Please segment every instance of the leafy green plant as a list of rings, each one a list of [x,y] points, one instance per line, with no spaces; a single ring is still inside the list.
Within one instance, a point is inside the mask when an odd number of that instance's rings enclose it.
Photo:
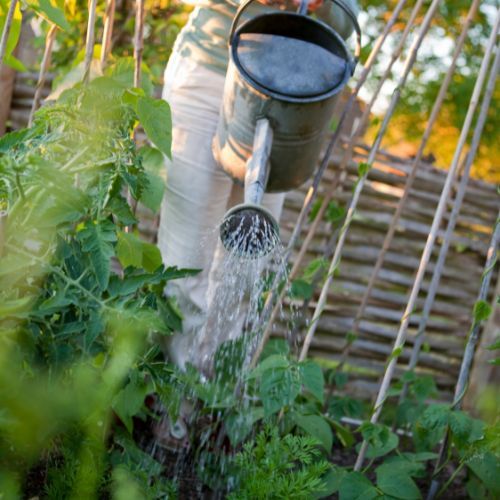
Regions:
[[[119,492],[126,468],[130,472],[133,452],[130,441],[115,441],[115,451],[120,445],[124,453],[115,453],[113,462],[107,452],[108,439],[113,433],[116,418],[131,433],[135,416],[146,411],[143,400],[148,392],[157,390],[157,379],[150,380],[145,365],[152,362],[150,340],[180,329],[182,318],[173,297],[164,297],[163,290],[167,281],[194,274],[198,271],[164,268],[159,250],[129,230],[138,222],[125,197],[127,190],[133,198],[157,209],[162,192],[150,184],[158,182],[157,171],[144,169],[158,163],[170,150],[170,113],[167,103],[147,97],[143,90],[130,88],[113,70],[109,75],[65,91],[55,104],[40,109],[31,128],[10,133],[0,139],[0,204],[7,214],[2,241],[0,265],[0,397],[3,406],[0,421],[0,462],[2,466],[2,490],[16,492],[20,470],[27,470],[45,455],[59,452],[62,457],[61,482],[50,476],[47,488],[54,495],[66,488],[69,495],[92,498],[97,490],[108,486]],[[150,472],[133,469],[137,491],[146,488],[150,499],[164,494],[168,488],[159,478],[158,466]],[[156,148],[137,148],[131,136],[138,119]],[[60,439],[65,441],[68,431],[81,437],[76,447],[59,446]]]
[[[233,499],[307,499],[316,496],[328,496],[326,476],[328,472],[332,470],[332,466],[322,458],[318,446],[319,442],[310,436],[294,436],[290,434],[280,437],[276,428],[267,428],[258,434],[254,440],[245,444],[242,451],[235,456],[232,470],[237,482],[228,498]]]

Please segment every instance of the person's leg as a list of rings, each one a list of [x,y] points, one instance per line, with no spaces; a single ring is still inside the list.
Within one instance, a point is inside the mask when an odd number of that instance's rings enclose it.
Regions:
[[[172,161],[167,161],[167,182],[158,237],[158,244],[166,265],[184,268],[198,268],[202,270],[199,275],[170,283],[166,293],[176,296],[184,313],[183,332],[170,338],[167,346],[171,359],[181,368],[188,362],[196,361],[191,355],[194,339],[205,322],[207,309],[206,295],[210,268],[218,238],[216,227],[224,215],[233,183],[216,164],[212,154],[211,146],[217,124],[224,83],[223,76],[197,63],[174,54],[166,70],[163,97],[171,105],[173,126]]]

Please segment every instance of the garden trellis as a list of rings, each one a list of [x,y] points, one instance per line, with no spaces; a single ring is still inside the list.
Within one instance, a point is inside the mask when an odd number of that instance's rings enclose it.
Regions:
[[[467,199],[470,170],[477,151],[497,76],[500,52],[497,41],[500,19],[497,15],[474,90],[453,161],[447,174],[432,171],[422,163],[424,152],[456,69],[456,65],[464,46],[479,0],[473,1],[456,45],[450,65],[437,97],[415,158],[410,165],[398,165],[389,173],[380,167],[393,161],[381,148],[381,144],[424,41],[442,0],[432,0],[419,27],[416,22],[424,1],[417,2],[373,95],[361,118],[351,131],[345,130],[344,124],[380,53],[406,2],[400,0],[358,78],[355,88],[341,112],[337,127],[330,140],[311,186],[305,195],[300,211],[289,232],[285,258],[294,265],[289,279],[297,276],[303,261],[314,252],[311,248],[317,240],[317,231],[321,231],[321,216],[326,210],[330,201],[343,196],[348,206],[345,219],[337,234],[331,226],[326,253],[331,262],[302,344],[299,359],[304,360],[315,345],[315,337],[328,308],[335,307],[330,301],[344,257],[348,257],[348,245],[367,186],[385,176],[388,185],[396,183],[391,177],[395,170],[406,181],[397,185],[401,193],[389,222],[367,285],[363,290],[360,303],[348,328],[355,336],[346,339],[337,351],[338,371],[356,355],[356,349],[362,340],[358,340],[364,317],[369,313],[377,281],[383,273],[385,261],[400,229],[401,220],[408,207],[415,183],[424,179],[441,180],[437,206],[431,215],[426,214],[430,229],[427,241],[421,251],[417,272],[409,287],[410,293],[404,312],[400,311],[400,321],[393,347],[389,350],[371,421],[377,423],[406,343],[410,323],[418,302],[425,275],[429,271],[432,253],[439,237],[440,249],[424,304],[408,365],[410,370],[418,366],[427,331],[432,323],[431,313],[436,303],[436,297],[460,212],[465,207],[472,213],[472,201]],[[358,141],[358,132],[366,126],[376,100],[412,34],[414,38],[409,49],[399,80],[374,142],[366,152]],[[279,293],[277,284],[284,277],[279,275],[265,305],[262,340],[253,357],[256,362],[277,321],[284,295]],[[136,4],[134,47],[134,87],[140,84],[143,43],[144,1],[138,0]],[[94,51],[97,0],[90,0],[83,78],[85,82],[90,78]],[[29,121],[43,93],[56,28],[54,23],[48,34]],[[475,323],[466,351],[455,394],[455,402],[463,396],[480,323]],[[111,50],[111,37],[113,26],[114,0],[107,1],[100,64],[102,69]],[[494,237],[489,251],[485,277],[482,283],[480,299],[487,300],[489,281],[493,275],[498,239]],[[9,32],[18,1],[13,0],[10,4],[0,42],[0,62],[6,53]],[[490,213],[497,214],[498,202],[494,190],[477,182],[473,187],[476,193],[484,195]],[[324,195],[318,215],[311,223],[297,256],[295,250],[302,237],[309,213],[320,191]],[[483,90],[484,94],[468,151],[466,147]],[[355,469],[362,469],[366,448],[365,444],[360,450]],[[445,231],[440,230],[450,201],[452,206]],[[499,234],[496,217],[490,228],[493,234]],[[353,182],[354,173],[360,164],[360,178]],[[295,193],[289,197],[293,204],[302,197]],[[454,199],[450,200],[454,183],[458,184]],[[362,246],[363,239],[358,233],[356,241]],[[479,242],[477,251],[480,256],[483,248]],[[314,355],[320,354],[321,348],[314,348]],[[351,198],[347,187],[354,187]],[[489,218],[478,216],[480,222]]]

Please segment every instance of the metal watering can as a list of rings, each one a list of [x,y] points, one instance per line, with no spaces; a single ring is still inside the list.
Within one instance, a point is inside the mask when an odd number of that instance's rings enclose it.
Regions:
[[[350,53],[344,41],[334,29],[322,22],[307,16],[307,0],[303,0],[298,12],[281,11],[259,15],[238,26],[241,15],[253,0],[248,0],[241,4],[232,23],[229,40],[230,58],[225,82],[223,102],[213,147],[214,158],[228,175],[245,186],[244,203],[234,207],[226,213],[220,227],[220,237],[225,248],[246,257],[260,257],[270,252],[279,240],[279,226],[275,219],[261,204],[264,192],[282,192],[298,188],[313,174],[338,96],[354,72],[361,50],[361,31],[355,15],[341,0],[331,0],[346,13],[352,22],[357,35],[354,57]]]

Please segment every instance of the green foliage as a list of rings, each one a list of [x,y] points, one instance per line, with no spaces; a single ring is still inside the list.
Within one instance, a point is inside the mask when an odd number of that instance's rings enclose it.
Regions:
[[[139,97],[137,104],[137,115],[148,137],[155,146],[168,157],[171,158],[171,143],[172,139],[171,130],[171,115],[170,108],[167,102],[162,100],[158,100],[148,97]]]
[[[115,444],[111,453],[110,461],[114,468],[112,477],[114,498],[126,500],[133,499],[160,500],[172,500],[177,499],[177,491],[174,483],[162,477],[163,466],[149,455],[139,448],[129,435],[122,433],[118,433],[115,437]]]
[[[491,314],[492,310],[490,304],[483,300],[481,300],[475,303],[473,311],[473,315],[474,323],[479,323],[488,319]]]
[[[411,75],[403,90],[387,139],[396,146],[404,140],[416,143],[421,138],[433,105],[436,100],[458,38],[463,29],[464,21],[472,3],[466,0],[457,0],[452,2],[442,2],[439,7],[422,50],[420,50]],[[437,157],[439,166],[446,167],[451,161],[459,131],[463,124],[488,38],[492,29],[498,5],[496,0],[483,0],[472,23],[444,104],[428,148]],[[499,127],[498,101],[499,95],[495,91],[490,107],[482,139],[482,147],[475,164],[474,175],[497,183],[499,175],[491,158],[499,157],[496,133]],[[367,0],[359,2],[361,9],[367,12],[370,21],[364,26],[364,45],[362,53],[362,60],[367,58],[388,19],[389,13],[394,11],[398,0]],[[384,49],[384,57],[378,57],[366,86],[371,89],[375,88],[377,78],[384,72],[389,57],[396,46],[416,3],[409,2],[404,7]],[[424,4],[417,18],[422,16],[428,4]],[[394,84],[400,74],[397,70],[392,77]]]
[[[19,477],[11,466],[21,463],[27,468],[43,455],[59,452],[62,462],[47,485],[49,496],[60,498],[74,496],[91,498],[111,483],[120,497],[120,491],[136,491],[135,498],[164,498],[173,491],[159,476],[163,468],[142,457],[140,463],[148,461],[140,471],[137,457],[142,452],[112,435],[112,416],[116,416],[131,436],[134,426],[134,419],[145,414],[144,399],[149,392],[162,392],[166,372],[151,367],[159,352],[147,353],[150,335],[167,334],[181,327],[181,316],[172,297],[164,299],[163,290],[167,281],[194,274],[198,271],[164,268],[158,249],[125,229],[136,221],[124,195],[126,189],[137,202],[147,195],[148,180],[142,164],[143,155],[137,151],[131,137],[137,118],[128,90],[121,81],[101,76],[86,86],[78,85],[64,92],[56,103],[38,111],[32,128],[6,135],[0,139],[1,204],[8,214],[0,263],[0,295],[3,313],[0,319],[0,396],[2,403],[0,426],[0,462],[6,465],[7,478]],[[80,437],[79,441],[58,451],[56,444],[60,435],[65,439],[69,430]],[[108,441],[117,451],[121,445],[122,452],[107,454]]]
[[[499,350],[500,348],[500,339],[499,339],[496,341],[491,345],[487,347],[487,349],[492,351]],[[496,366],[500,365],[500,357],[496,357],[496,358],[489,360],[488,363]]]
[[[11,26],[7,39],[4,59],[4,63],[19,71],[25,71],[26,69],[22,62],[17,59],[13,54],[13,52],[18,42],[21,33],[22,15],[20,4],[19,1],[15,8]],[[11,2],[8,0],[0,0],[0,33],[3,33],[3,31],[8,10]]]
[[[358,177],[361,178],[366,176],[370,170],[371,169],[371,165],[365,162],[362,162],[358,164]]]
[[[386,426],[382,424],[377,424],[366,422],[360,426],[359,431],[364,439],[368,444],[368,446],[366,454],[367,458],[376,458],[384,456],[396,449],[399,443],[399,437]]]
[[[63,10],[49,0],[39,0],[37,1],[29,1],[29,7],[39,14],[42,17],[51,23],[56,25],[63,30],[67,30],[72,29],[64,14]]]
[[[339,496],[340,500],[362,500],[366,499],[370,500],[379,496],[378,490],[374,487],[369,479],[360,472],[352,472],[345,475],[341,482],[339,490]]]
[[[336,201],[332,200],[328,204],[324,213],[324,217],[325,221],[331,224],[336,227],[340,224],[343,219],[345,215],[345,209],[338,205]],[[324,201],[323,197],[319,196],[315,201],[312,206],[309,213],[309,220],[312,221],[316,218]]]
[[[386,463],[376,468],[377,486],[384,494],[394,498],[409,500],[420,499],[422,497],[418,488],[414,481],[411,478],[410,474],[411,470],[404,464],[398,467],[398,462],[392,462],[390,463]]]
[[[236,479],[236,486],[228,498],[241,500],[245,499],[252,500],[276,498],[274,499],[307,499],[316,493],[324,492],[327,486],[324,477],[331,469],[331,465],[321,457],[317,447],[318,441],[309,436],[298,436],[288,435],[280,437],[276,428],[268,428],[257,435],[254,442],[250,442],[244,445],[242,452],[238,453],[234,460],[234,471]]]

